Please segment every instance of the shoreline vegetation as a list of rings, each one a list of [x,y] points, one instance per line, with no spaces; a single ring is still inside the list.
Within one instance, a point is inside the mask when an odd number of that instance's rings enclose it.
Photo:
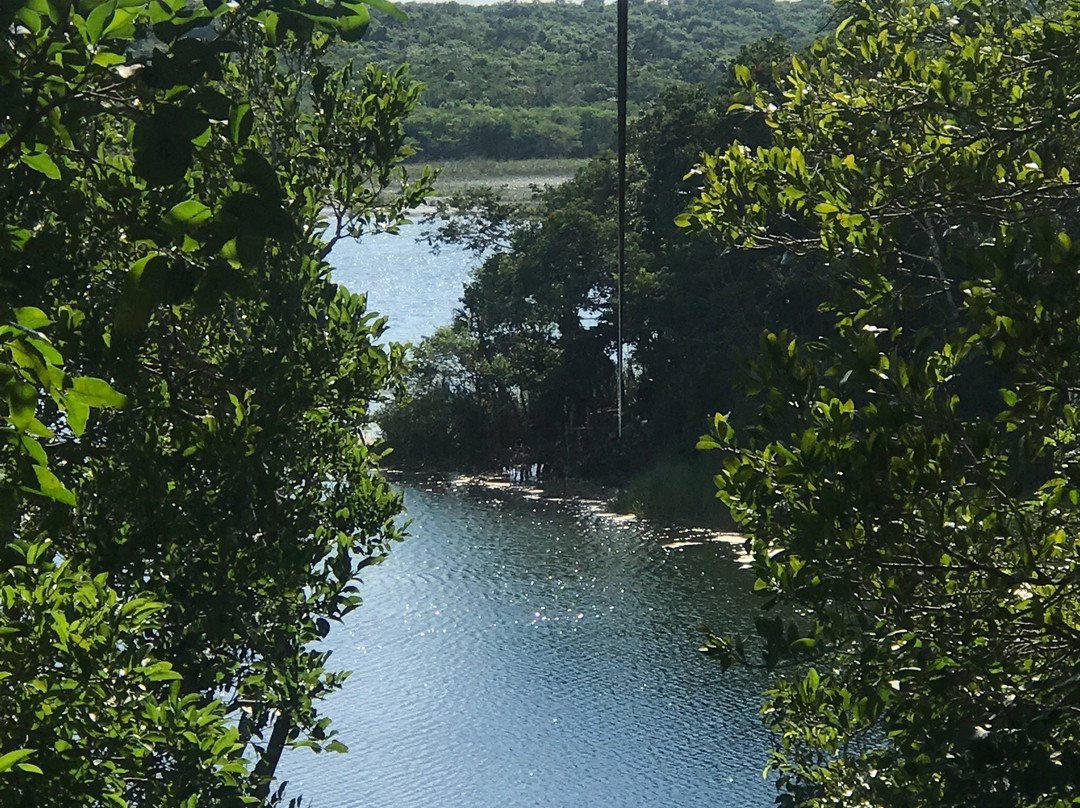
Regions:
[[[714,408],[725,405],[733,374],[732,346],[751,350],[755,323],[733,323],[743,336],[716,340],[717,348],[675,358],[688,327],[703,327],[694,344],[711,339],[718,314],[670,306],[670,295],[700,294],[675,276],[696,262],[702,277],[717,269],[712,242],[701,237],[690,251],[672,222],[689,196],[685,175],[702,151],[715,147],[735,85],[732,65],[738,60],[764,78],[797,47],[810,41],[830,12],[817,0],[781,4],[766,0],[676,0],[636,4],[629,82],[632,129],[630,275],[626,281],[632,332],[641,327],[653,333],[645,347],[640,334],[627,333],[627,343],[637,342],[636,366],[627,382],[627,441],[614,442],[611,290],[614,267],[615,8],[613,4],[405,4],[410,21],[376,20],[363,44],[335,48],[335,59],[354,53],[372,61],[408,59],[412,73],[426,85],[420,103],[405,128],[415,152],[406,164],[440,169],[433,198],[411,213],[428,224],[441,215],[434,243],[454,241],[478,256],[458,317],[412,351],[413,403],[381,412],[378,419],[397,451],[388,460],[405,468],[498,468],[525,459],[555,479],[582,477],[621,485],[635,509],[658,519],[689,519],[731,526],[710,482],[713,470],[692,448]]]
[[[772,673],[760,714],[777,742],[769,759],[781,804],[820,808],[856,805],[1065,806],[1080,789],[1080,478],[1077,345],[1080,341],[1080,145],[1073,99],[1080,97],[1080,0],[1026,7],[996,0],[841,2],[831,31],[808,48],[776,37],[747,46],[719,83],[674,86],[650,100],[632,125],[625,298],[615,287],[615,172],[611,159],[595,159],[525,212],[485,199],[445,230],[463,244],[494,247],[471,276],[455,320],[418,346],[407,380],[411,401],[379,416],[398,463],[416,467],[482,468],[535,465],[554,478],[626,483],[626,497],[650,516],[693,514],[703,482],[745,532],[762,609],[749,636],[729,624],[708,635],[704,650],[723,667],[763,667]],[[616,440],[615,389],[618,372],[627,397]],[[629,368],[614,368],[614,345],[628,346]]]
[[[498,468],[524,458],[552,478],[581,477],[619,483],[637,509],[659,519],[695,519],[731,525],[710,482],[713,470],[692,448],[712,412],[731,398],[738,349],[751,353],[758,322],[735,303],[736,318],[709,310],[709,298],[684,274],[688,265],[701,277],[729,271],[706,236],[688,242],[672,223],[689,197],[685,176],[699,155],[727,137],[725,113],[736,90],[732,61],[749,64],[764,79],[814,33],[829,12],[816,0],[780,5],[767,0],[644,3],[634,9],[638,25],[632,52],[630,205],[628,344],[637,343],[631,377],[627,379],[627,441],[615,442],[612,291],[614,267],[614,101],[613,66],[614,6],[591,3],[575,6],[504,4],[474,8],[443,4],[408,6],[409,25],[380,20],[363,46],[366,59],[405,55],[426,90],[405,131],[418,150],[407,166],[439,169],[434,196],[411,214],[430,225],[441,215],[434,242],[456,242],[475,252],[478,260],[462,299],[461,315],[412,351],[413,402],[381,413],[378,419],[396,450],[389,462],[411,468]],[[758,293],[757,284],[740,277],[733,293]],[[715,343],[691,355],[682,347],[688,335],[692,344]],[[715,339],[717,321],[726,320],[732,332]],[[699,298],[697,306],[681,303],[688,294]],[[772,316],[773,301],[766,299],[763,313]]]
[[[693,185],[685,176],[701,153],[718,145],[717,131],[752,142],[761,136],[751,124],[727,113],[737,82],[731,73],[726,89],[713,93],[702,87],[672,88],[631,124],[629,265],[625,341],[633,347],[627,380],[624,439],[615,440],[614,289],[616,242],[614,219],[615,163],[608,154],[588,161],[467,162],[447,165],[445,175],[469,192],[492,182],[492,176],[558,179],[562,172],[578,166],[570,180],[542,188],[528,207],[478,193],[476,206],[452,209],[439,233],[480,255],[465,287],[458,315],[412,349],[407,385],[411,400],[381,410],[377,420],[394,451],[388,462],[403,468],[479,470],[537,464],[550,479],[585,478],[621,486],[632,509],[661,521],[688,519],[722,527],[733,526],[712,485],[713,461],[693,448],[713,412],[739,408],[740,354],[752,355],[760,329],[806,313],[790,303],[804,291],[804,278],[779,271],[775,258],[721,252],[706,233],[689,237],[674,224]],[[773,40],[743,51],[763,79],[791,52],[785,43]],[[726,288],[718,306],[717,283]],[[753,310],[742,302],[757,299]]]

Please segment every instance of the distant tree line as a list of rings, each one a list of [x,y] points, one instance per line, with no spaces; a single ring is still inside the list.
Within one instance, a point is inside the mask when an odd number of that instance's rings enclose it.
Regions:
[[[414,75],[426,85],[420,106],[407,123],[407,132],[421,151],[421,159],[591,157],[614,145],[615,63],[615,4],[585,3],[507,3],[473,6],[451,2],[404,4],[409,20],[381,19],[373,21],[369,36],[361,44],[337,46],[334,57],[373,61],[387,69],[407,61]],[[742,45],[779,32],[797,44],[807,43],[827,19],[826,4],[818,0],[779,3],[774,0],[677,0],[670,2],[649,1],[632,3],[629,79],[630,103],[635,110],[653,101],[672,83],[702,84],[715,91],[725,82],[730,61]]]

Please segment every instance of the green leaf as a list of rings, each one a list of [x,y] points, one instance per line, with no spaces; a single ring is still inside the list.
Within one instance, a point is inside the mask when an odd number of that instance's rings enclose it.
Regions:
[[[189,199],[173,206],[163,217],[163,222],[171,228],[184,232],[189,232],[211,219],[213,215],[211,209],[201,202],[195,199]]]
[[[116,8],[116,2],[104,2],[93,9],[86,17],[86,33],[89,44],[96,44],[99,40],[103,31],[108,23],[112,18]]]
[[[41,309],[34,307],[19,307],[14,310],[16,321],[19,325],[25,328],[34,330],[39,329],[50,324],[52,321]]]
[[[126,405],[127,400],[125,396],[117,392],[106,382],[100,379],[92,377],[76,377],[72,382],[72,387],[69,397],[73,392],[76,397],[89,407],[99,407],[120,408]]]
[[[29,748],[22,748],[0,755],[0,772],[9,771],[18,763],[33,754],[37,750]]]
[[[27,434],[22,436],[20,441],[24,451],[37,463],[44,466],[48,466],[48,459],[44,449],[38,441],[32,436]]]
[[[790,153],[790,162],[795,171],[801,175],[806,174],[806,162],[801,150],[796,146],[792,146]]]
[[[268,41],[272,45],[276,45],[279,40],[278,28],[281,23],[281,17],[277,12],[267,11],[260,15],[259,19],[262,21],[264,33]]]
[[[387,0],[362,0],[366,5],[381,11],[402,20],[408,20],[408,14]]]
[[[39,493],[47,497],[71,506],[75,506],[75,498],[73,493],[63,485],[52,471],[36,464],[33,468],[39,487]]]
[[[24,164],[37,171],[54,180],[59,180],[62,176],[59,168],[48,153],[42,151],[29,154],[23,154],[21,159]]]
[[[336,32],[341,39],[347,42],[355,42],[362,38],[370,23],[370,14],[366,6],[362,3],[343,2],[340,7],[348,11],[339,17],[336,26]]]
[[[229,124],[230,138],[235,145],[242,145],[250,136],[254,120],[251,104],[247,102],[241,102],[233,107],[230,111]]]
[[[130,39],[134,37],[135,33],[135,27],[133,22],[136,17],[136,12],[131,9],[123,7],[124,3],[120,2],[111,20],[102,34],[102,38]]]
[[[95,65],[102,67],[113,67],[124,64],[127,60],[123,54],[115,53],[108,51],[101,51],[94,55],[92,62]]]
[[[701,435],[696,444],[695,448],[699,450],[712,450],[721,449],[722,445],[711,435]]]
[[[54,433],[43,423],[35,417],[32,417],[25,429],[28,435],[46,439],[51,439],[55,437]]]
[[[12,357],[19,366],[32,373],[40,382],[43,386],[49,383],[49,368],[46,358],[35,342],[41,342],[23,338],[11,341],[9,345]]]
[[[211,752],[214,757],[219,757],[225,753],[231,751],[236,745],[236,740],[238,736],[238,732],[234,729],[230,728],[219,737],[212,747]]]
[[[68,426],[76,437],[81,437],[84,433],[86,425],[88,421],[90,409],[89,405],[79,400],[68,399],[65,403],[65,413]]]
[[[42,15],[29,8],[25,4],[16,11],[15,17],[33,34],[37,35],[42,30]]]
[[[174,681],[181,680],[182,676],[170,666],[166,663],[162,663],[158,666],[154,666],[147,674],[149,681]]]
[[[16,428],[24,430],[28,429],[34,417],[37,400],[37,389],[25,382],[17,380],[12,380],[5,385],[4,396],[8,404],[9,412],[9,418]]]

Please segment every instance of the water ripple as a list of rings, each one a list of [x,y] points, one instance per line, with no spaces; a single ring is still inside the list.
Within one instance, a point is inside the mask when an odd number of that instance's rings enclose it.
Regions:
[[[732,563],[729,546],[689,534],[657,530],[644,523],[613,521],[572,503],[548,503],[468,485],[438,490],[408,489],[405,500],[414,519],[410,538],[367,578],[364,605],[329,641],[336,665],[355,671],[343,690],[326,703],[350,754],[343,756],[294,753],[282,764],[282,774],[302,790],[313,808],[454,808],[540,806],[768,806],[772,790],[760,777],[767,740],[756,717],[758,683],[745,674],[721,674],[716,665],[696,653],[695,626],[704,619],[727,630],[745,627],[750,606],[744,574]]]

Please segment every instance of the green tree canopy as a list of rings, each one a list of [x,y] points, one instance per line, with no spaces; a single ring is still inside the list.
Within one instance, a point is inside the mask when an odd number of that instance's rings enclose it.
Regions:
[[[738,244],[820,252],[827,259],[831,291],[821,303],[833,324],[816,340],[766,332],[750,377],[760,405],[753,424],[744,426],[719,415],[701,446],[723,452],[718,494],[745,527],[754,556],[755,589],[769,600],[759,624],[763,662],[782,671],[766,694],[765,715],[779,742],[773,759],[784,805],[1062,806],[1074,803],[1080,775],[1077,672],[1080,661],[1080,581],[1075,348],[1080,324],[1076,205],[1079,8],[1074,4],[1046,14],[991,0],[943,4],[892,0],[844,6],[845,19],[805,57],[796,57],[781,94],[764,93],[744,70],[745,102],[772,129],[772,142],[754,149],[739,143],[706,158],[698,170],[703,186],[683,222],[716,231]],[[759,659],[752,645],[737,637],[713,636],[706,647],[729,661]]]
[[[407,156],[401,122],[419,92],[403,71],[329,69],[323,59],[332,39],[358,40],[368,24],[367,4],[397,14],[386,2],[251,4],[25,0],[0,10],[0,367],[0,520],[5,556],[0,605],[0,802],[22,804],[129,805],[207,805],[266,800],[279,756],[287,744],[339,748],[314,702],[343,680],[310,645],[360,602],[356,577],[397,539],[400,502],[377,473],[378,455],[362,439],[369,403],[396,380],[401,350],[377,343],[384,321],[365,309],[364,299],[332,283],[326,257],[335,239],[396,225],[429,188],[430,176],[410,183],[399,164]]]

